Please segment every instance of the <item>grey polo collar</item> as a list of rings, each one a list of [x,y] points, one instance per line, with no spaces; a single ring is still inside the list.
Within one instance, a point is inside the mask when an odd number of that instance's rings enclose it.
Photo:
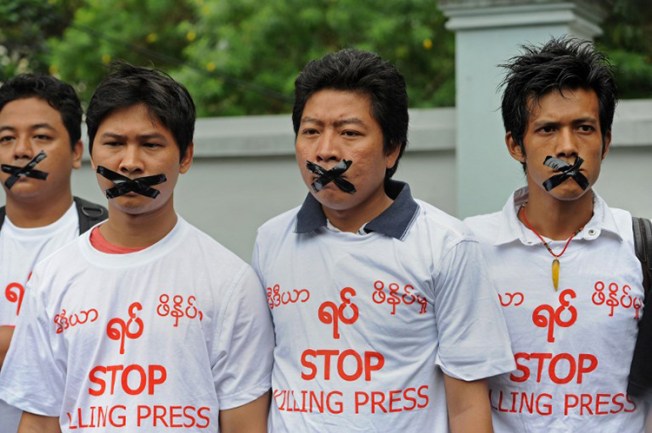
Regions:
[[[377,232],[401,240],[407,232],[418,211],[418,205],[411,195],[408,183],[390,180],[386,186],[386,192],[394,201],[383,213],[365,225],[364,230],[368,232]],[[309,192],[297,215],[296,233],[309,233],[327,225],[326,218],[319,202]]]

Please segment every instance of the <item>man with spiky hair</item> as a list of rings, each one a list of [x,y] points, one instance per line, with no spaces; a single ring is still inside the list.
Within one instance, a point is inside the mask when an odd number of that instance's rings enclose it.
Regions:
[[[617,99],[615,82],[608,60],[589,42],[561,36],[538,46],[530,45],[506,64],[502,110],[508,152],[524,168],[527,185],[514,193],[500,212],[468,218],[466,222],[479,239],[489,266],[490,274],[496,285],[510,333],[517,369],[513,372],[490,379],[489,384],[495,431],[500,433],[515,432],[558,433],[601,432],[642,433],[645,417],[642,405],[627,394],[628,374],[636,337],[643,296],[641,264],[635,255],[631,215],[626,211],[609,207],[593,189],[610,146],[612,123]]]

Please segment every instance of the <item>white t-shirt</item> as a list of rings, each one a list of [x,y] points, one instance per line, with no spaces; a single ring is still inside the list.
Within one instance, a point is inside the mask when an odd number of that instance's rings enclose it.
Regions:
[[[554,291],[551,274],[552,257],[535,234],[517,219],[517,210],[526,199],[527,190],[521,189],[509,200],[501,212],[469,218],[465,221],[479,238],[497,288],[510,333],[517,366],[517,371],[490,379],[495,433],[520,432],[565,433],[576,432],[643,433],[644,412],[639,404],[626,395],[627,380],[637,332],[637,324],[642,314],[643,291],[641,266],[634,251],[631,215],[626,211],[610,208],[596,193],[593,218],[574,239],[560,259],[559,288]],[[548,243],[556,254],[562,250],[566,241],[553,241]]]
[[[259,282],[251,267],[205,234],[179,218],[178,223],[166,237],[149,248],[129,254],[104,254],[91,246],[88,233],[37,265],[30,280],[24,306],[16,330],[16,344],[11,346],[7,368],[0,376],[0,397],[28,412],[59,417],[62,431],[134,432],[139,431],[172,432],[181,429],[185,432],[218,431],[219,410],[234,408],[255,400],[269,389],[273,344],[271,320]]]
[[[0,231],[0,326],[15,326],[25,295],[25,285],[28,277],[37,262],[76,238],[79,234],[78,215],[74,202],[63,216],[51,224],[43,227],[33,228],[24,228],[16,227],[6,215]],[[0,423],[2,432],[15,433],[17,429],[22,412],[0,400]]]
[[[427,433],[449,431],[442,372],[459,379],[474,380],[513,370],[514,364],[509,341],[494,289],[489,285],[478,244],[458,220],[425,203],[413,201],[406,184],[391,207],[380,216],[365,225],[365,235],[330,230],[319,205],[310,194],[302,208],[289,211],[269,221],[258,230],[253,263],[266,289],[276,335],[272,381],[273,395],[269,427],[272,433],[414,432]]]

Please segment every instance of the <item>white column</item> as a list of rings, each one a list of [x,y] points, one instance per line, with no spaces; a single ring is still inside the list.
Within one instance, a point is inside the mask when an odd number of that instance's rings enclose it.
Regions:
[[[590,40],[602,32],[598,25],[604,13],[595,3],[581,0],[567,1],[531,0],[438,0],[439,7],[448,18],[447,29],[455,32],[456,52],[456,97],[457,129],[456,158],[457,216],[462,217],[499,210],[511,192],[525,183],[521,165],[508,155],[504,142],[504,131],[500,109],[502,90],[499,86],[504,76],[504,71],[498,66],[519,53],[521,45],[531,43],[538,44],[556,36],[567,35]]]

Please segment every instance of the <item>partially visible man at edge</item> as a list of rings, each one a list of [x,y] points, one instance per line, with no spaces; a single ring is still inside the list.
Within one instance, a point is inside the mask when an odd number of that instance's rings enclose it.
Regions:
[[[83,148],[81,137],[82,107],[73,87],[53,77],[44,75],[21,74],[5,82],[0,89],[0,177],[6,197],[5,204],[0,210],[0,369],[3,364],[23,301],[26,281],[36,262],[74,239],[91,226],[107,217],[105,208],[73,196],[71,189],[71,171],[80,167]],[[0,429],[6,433],[16,433],[21,411],[0,400]]]

